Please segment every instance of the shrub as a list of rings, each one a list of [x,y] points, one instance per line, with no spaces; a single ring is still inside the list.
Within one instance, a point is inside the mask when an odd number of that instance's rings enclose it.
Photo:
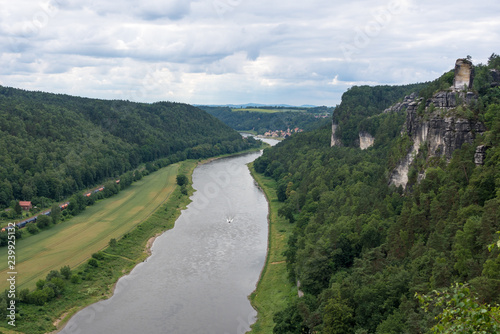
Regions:
[[[187,190],[186,184],[184,184],[181,186],[181,190],[180,190],[183,195],[188,195],[188,188]]]
[[[61,275],[60,272],[56,270],[52,270],[47,274],[46,279],[46,281],[49,282],[52,278],[57,277],[59,277],[60,279]]]
[[[31,223],[27,225],[27,231],[32,234],[36,234],[40,232],[40,231],[36,224]]]
[[[37,219],[37,226],[39,229],[43,229],[49,226],[51,222],[51,220],[48,216],[44,215],[39,215]]]
[[[88,264],[89,266],[94,267],[98,267],[99,265],[98,261],[94,258],[90,258],[92,259],[89,259]]]
[[[104,258],[104,254],[102,252],[99,252],[92,254],[92,258],[99,260],[102,260]]]
[[[66,279],[69,279],[71,276],[71,270],[69,266],[67,265],[62,267],[61,266],[60,272],[62,276]]]
[[[179,186],[184,186],[182,185],[188,184],[189,181],[186,175],[182,174],[178,174],[180,175],[177,175],[176,179],[177,183]]]
[[[76,274],[73,274],[71,277],[71,283],[76,284],[78,284],[80,281],[80,276]]]

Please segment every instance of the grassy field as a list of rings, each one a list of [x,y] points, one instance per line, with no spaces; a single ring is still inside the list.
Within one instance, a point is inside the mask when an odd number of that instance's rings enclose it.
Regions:
[[[17,289],[33,288],[38,280],[44,278],[50,270],[57,270],[63,266],[68,265],[73,268],[84,262],[94,253],[106,247],[111,238],[118,239],[150,216],[169,196],[176,187],[175,177],[179,168],[179,163],[160,170],[145,177],[113,197],[100,201],[77,216],[25,240],[18,240],[16,244]],[[0,261],[0,277],[7,277],[7,260]],[[0,290],[6,289],[7,285],[7,280],[0,280]]]
[[[251,112],[268,113],[291,112],[306,112],[306,110],[304,109],[275,109],[255,108],[233,108],[232,111],[247,111]]]
[[[273,316],[275,312],[282,310],[286,306],[288,298],[293,294],[297,295],[297,288],[289,281],[286,266],[286,259],[283,254],[287,244],[288,238],[292,231],[293,226],[284,217],[279,217],[277,213],[281,203],[278,202],[275,190],[275,181],[269,178],[255,172],[251,163],[250,168],[252,175],[264,191],[269,204],[269,229],[268,252],[266,262],[256,289],[250,296],[251,303],[258,313],[256,322],[252,327],[251,333],[267,333],[272,334],[274,325]]]

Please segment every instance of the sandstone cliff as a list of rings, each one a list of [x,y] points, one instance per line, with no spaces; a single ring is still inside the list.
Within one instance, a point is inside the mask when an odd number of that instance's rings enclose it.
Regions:
[[[427,158],[434,157],[444,158],[449,161],[454,151],[462,147],[463,143],[473,143],[477,135],[486,131],[485,125],[475,120],[472,113],[467,114],[466,110],[477,102],[477,96],[474,92],[465,90],[472,85],[473,77],[473,66],[467,59],[457,59],[453,86],[447,91],[438,92],[431,98],[426,101],[413,95],[413,101],[410,101],[411,97],[406,97],[403,104],[392,107],[387,111],[400,111],[406,107],[406,119],[402,134],[407,134],[411,140],[412,145],[406,157],[402,159],[391,174],[390,183],[396,186],[407,187],[409,167],[422,147],[427,148]],[[476,151],[475,162],[480,165],[484,159],[485,147],[478,147]]]
[[[426,101],[417,99],[409,104],[406,110],[406,121],[403,130],[403,134],[408,134],[413,144],[407,155],[396,167],[391,176],[391,184],[405,187],[408,181],[408,176],[409,168],[415,157],[418,153],[422,145],[426,145],[427,151],[427,157],[442,157],[449,161],[452,157],[452,153],[457,149],[461,148],[464,143],[472,143],[477,135],[486,131],[485,125],[472,119],[466,118],[458,113],[456,108],[461,107],[465,108],[476,100],[478,97],[471,92],[439,92],[430,99]],[[423,113],[419,116],[418,111],[421,103],[425,103],[425,108]],[[479,155],[477,160],[480,161]]]

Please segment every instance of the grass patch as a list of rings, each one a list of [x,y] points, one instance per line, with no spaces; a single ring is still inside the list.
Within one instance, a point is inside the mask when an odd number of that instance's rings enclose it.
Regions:
[[[266,177],[261,174],[256,173],[251,162],[249,166],[252,175],[264,191],[269,204],[269,234],[267,258],[256,289],[250,296],[250,300],[253,306],[258,312],[256,323],[251,326],[252,329],[250,333],[272,333],[274,325],[273,316],[275,312],[284,309],[290,296],[297,293],[296,286],[289,281],[286,265],[286,259],[282,252],[286,249],[288,238],[292,234],[293,226],[285,218],[279,217],[277,213],[279,208],[282,204],[278,201],[275,190],[276,183],[272,178]]]

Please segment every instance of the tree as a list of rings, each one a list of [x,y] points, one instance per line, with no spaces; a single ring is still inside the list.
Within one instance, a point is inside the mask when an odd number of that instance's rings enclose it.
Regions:
[[[37,217],[37,226],[39,229],[43,229],[49,226],[51,221],[51,219],[47,216],[42,214]]]
[[[51,215],[52,223],[55,224],[59,221],[61,212],[61,210],[58,204],[53,204],[51,208]]]
[[[31,223],[27,225],[27,229],[29,233],[34,234],[36,234],[40,232],[40,231],[37,226],[36,224]]]
[[[329,299],[324,309],[323,322],[324,325],[323,330],[324,333],[335,334],[344,334],[353,333],[354,323],[353,313],[353,309],[346,304],[346,301],[341,300],[340,294],[334,298]]]
[[[433,308],[442,309],[435,318],[439,322],[431,328],[433,333],[444,333],[448,334],[461,333],[500,333],[500,307],[487,304],[481,304],[478,299],[472,292],[467,284],[455,283],[450,288],[443,291],[434,291],[429,294],[415,294],[421,304],[425,312],[429,312]]]
[[[176,178],[177,184],[180,186],[182,186],[189,183],[189,180],[186,175],[182,174],[178,174]]]
[[[19,202],[16,201],[16,202],[13,209],[14,209],[15,214],[18,216],[20,216],[22,213],[22,209],[19,203]]]
[[[67,265],[62,267],[61,266],[60,272],[62,276],[66,279],[69,279],[71,276],[71,270],[69,266]]]
[[[116,247],[117,243],[116,239],[115,238],[111,238],[113,239],[110,239],[109,243],[108,243],[111,248]]]

